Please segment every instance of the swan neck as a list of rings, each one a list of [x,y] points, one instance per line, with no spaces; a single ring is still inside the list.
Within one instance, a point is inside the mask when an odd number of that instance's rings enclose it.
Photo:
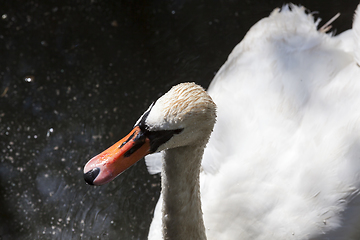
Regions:
[[[205,240],[206,238],[201,206],[200,191],[199,177],[201,162],[205,144],[198,146],[189,146],[170,149],[165,152],[162,175],[162,192],[164,200],[163,204],[163,233],[164,239],[178,240],[183,239],[192,239]]]

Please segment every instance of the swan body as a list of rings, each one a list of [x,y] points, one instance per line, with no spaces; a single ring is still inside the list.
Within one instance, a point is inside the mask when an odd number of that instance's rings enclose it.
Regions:
[[[360,52],[355,40],[360,41],[354,34],[355,28],[335,37],[318,31],[312,16],[305,14],[303,7],[291,6],[291,11],[286,5],[280,12],[277,8],[268,18],[263,19],[251,28],[241,43],[237,45],[210,85],[208,92],[218,107],[217,123],[205,151],[202,166],[204,171],[200,173],[201,185],[202,208],[208,239],[359,239],[360,213],[359,197],[360,149],[360,70],[356,57]],[[164,199],[160,198],[150,230],[149,239],[161,239],[161,203]],[[146,161],[153,168],[157,163]],[[360,31],[360,24],[353,23]]]
[[[360,18],[355,14],[353,28],[335,37],[317,30],[318,22],[314,22],[313,15],[305,13],[304,8],[286,4],[281,10],[275,9],[269,17],[261,20],[251,28],[241,43],[237,45],[215,77],[208,90],[209,97],[198,85],[190,83],[177,85],[152,105],[140,118],[132,132],[113,146],[88,162],[84,169],[86,182],[99,185],[110,181],[141,157],[151,153],[146,160],[151,173],[162,171],[162,192],[154,213],[154,218],[150,228],[149,239],[248,239],[257,240],[274,239],[281,240],[360,239],[360,60]],[[217,118],[212,134],[216,114]]]

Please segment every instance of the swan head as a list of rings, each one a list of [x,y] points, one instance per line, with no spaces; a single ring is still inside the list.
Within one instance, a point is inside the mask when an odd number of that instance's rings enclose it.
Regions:
[[[136,123],[133,130],[125,137],[103,152],[91,159],[84,167],[84,178],[86,182],[92,185],[101,185],[111,181],[117,176],[146,155],[168,149],[192,145],[205,145],[209,138],[215,123],[216,115],[216,106],[210,97],[203,88],[193,83],[184,83],[176,85],[172,88],[149,107]]]

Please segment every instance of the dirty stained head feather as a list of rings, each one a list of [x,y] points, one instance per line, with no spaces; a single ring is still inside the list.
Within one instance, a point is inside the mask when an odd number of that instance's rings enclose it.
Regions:
[[[216,112],[216,106],[210,97],[203,88],[193,83],[183,83],[173,87],[153,104],[145,121],[146,124],[149,130],[169,130],[179,128],[185,128],[193,124],[195,120],[200,123],[207,123],[204,125],[209,125],[213,126],[215,122]]]

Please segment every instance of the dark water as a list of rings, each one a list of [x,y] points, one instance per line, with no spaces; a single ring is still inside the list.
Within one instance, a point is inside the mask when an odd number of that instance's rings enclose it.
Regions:
[[[160,190],[159,177],[149,175],[142,160],[112,182],[103,187],[93,187],[86,185],[83,179],[82,168],[89,159],[128,133],[137,119],[150,103],[176,83],[194,80],[206,88],[216,72],[225,61],[229,53],[253,24],[270,13],[273,8],[282,6],[283,1],[183,1],[57,1],[24,1],[2,0],[0,4],[0,160],[0,239],[145,239]],[[313,11],[319,11],[324,23],[338,12],[343,14],[333,25],[337,32],[350,28],[353,14],[358,1],[309,1],[295,1],[304,5]]]

